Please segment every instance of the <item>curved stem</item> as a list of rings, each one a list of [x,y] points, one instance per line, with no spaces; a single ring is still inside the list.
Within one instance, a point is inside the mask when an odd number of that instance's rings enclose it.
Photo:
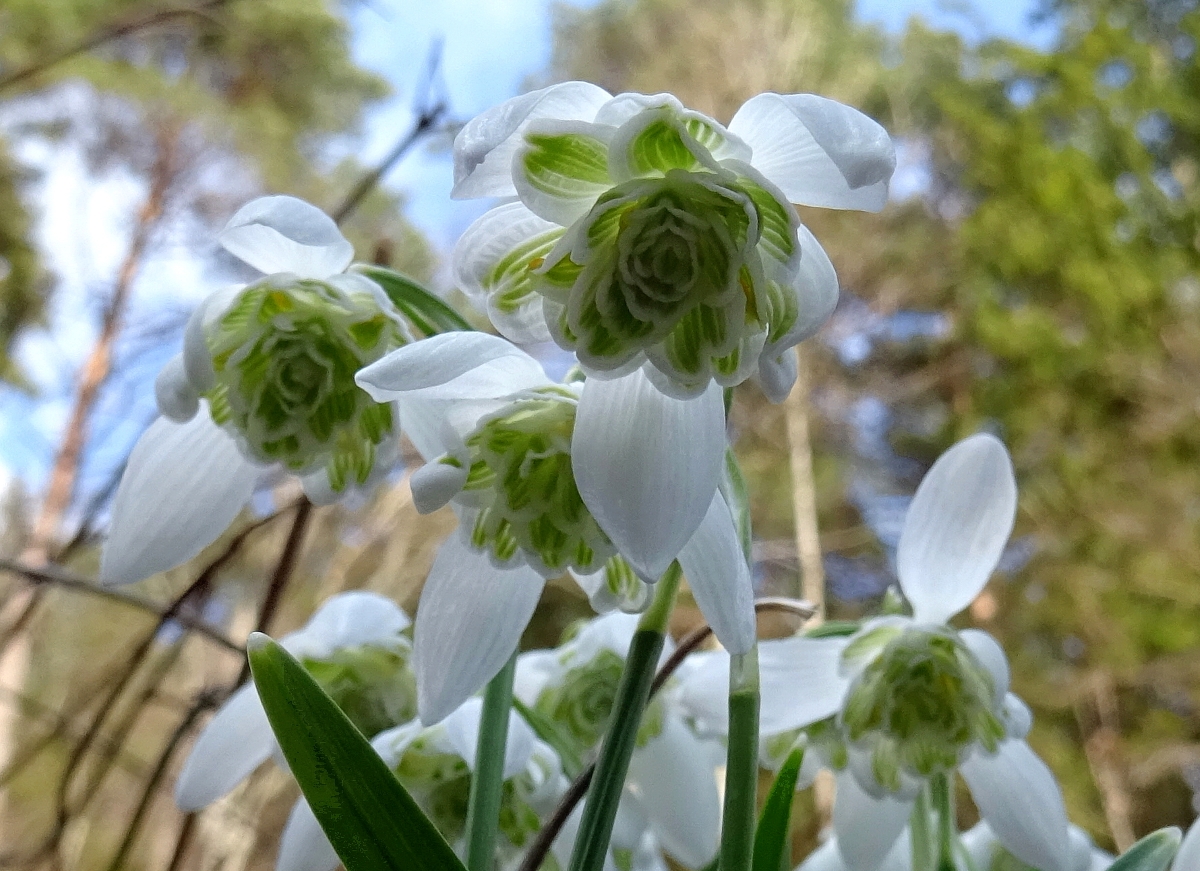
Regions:
[[[673,563],[656,587],[654,600],[641,618],[631,644],[614,703],[608,731],[603,740],[588,796],[584,806],[578,835],[570,862],[570,871],[600,871],[604,865],[627,770],[635,745],[642,714],[648,700],[656,665],[663,648],[668,619],[673,606],[682,574],[677,563]]]
[[[504,779],[504,766],[516,663],[516,653],[488,684],[484,696],[467,812],[466,829],[467,848],[466,861],[468,871],[491,871],[494,863],[495,849]]]

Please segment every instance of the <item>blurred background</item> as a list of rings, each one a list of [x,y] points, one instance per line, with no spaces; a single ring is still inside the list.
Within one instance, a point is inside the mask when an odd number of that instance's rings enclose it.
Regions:
[[[263,192],[292,193],[339,214],[359,256],[406,271],[459,302],[447,269],[449,246],[486,203],[451,203],[449,144],[462,121],[525,88],[584,78],[613,91],[674,92],[688,105],[727,121],[743,100],[761,91],[821,93],[863,109],[890,129],[901,155],[889,205],[880,215],[802,211],[838,269],[843,297],[834,318],[802,350],[804,381],[785,404],[773,407],[749,384],[737,392],[730,428],[752,492],[757,579],[763,594],[824,596],[831,618],[870,613],[894,579],[891,560],[907,499],[935,456],[957,438],[987,428],[1010,445],[1021,490],[1016,530],[999,574],[960,621],[995,633],[1013,661],[1014,688],[1035,710],[1032,743],[1060,778],[1073,820],[1111,850],[1165,824],[1187,825],[1200,809],[1200,17],[1195,0],[1074,0],[1004,4],[915,0],[608,0],[570,5],[539,0],[346,0],[0,0],[0,869],[268,869],[296,788],[270,765],[219,804],[190,817],[175,810],[170,787],[197,729],[242,676],[240,646],[254,627],[279,635],[301,625],[325,596],[345,588],[376,588],[411,610],[436,547],[454,524],[449,511],[422,518],[413,510],[403,469],[373,497],[309,512],[286,480],[269,482],[234,528],[190,565],[117,592],[93,585],[109,505],[128,450],[155,413],[151,384],[201,297],[240,275],[214,245],[215,234],[240,203]],[[588,607],[575,588],[551,584],[525,644],[547,646]],[[810,801],[794,821],[797,858],[813,841],[822,821]],[[679,631],[699,619],[683,608]]]

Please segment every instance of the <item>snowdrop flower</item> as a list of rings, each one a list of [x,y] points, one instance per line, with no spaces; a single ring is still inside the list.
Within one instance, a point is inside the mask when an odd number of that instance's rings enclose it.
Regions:
[[[724,747],[719,741],[699,737],[686,718],[686,711],[680,706],[678,681],[672,680],[651,701],[645,711],[628,773],[628,787],[648,817],[652,833],[669,855],[688,868],[703,868],[714,858],[718,844],[721,803],[715,776],[716,768],[724,762]],[[593,751],[606,731],[625,659],[637,626],[637,616],[615,613],[586,622],[570,640],[556,649],[528,652],[519,656],[514,690],[519,699],[560,726],[562,734],[573,742],[576,757],[584,758]],[[668,641],[660,660],[670,657],[673,646]]]
[[[428,817],[460,855],[465,851],[465,823],[480,723],[482,701],[473,697],[435,726],[425,727],[416,720],[381,733],[372,740],[372,745]],[[497,857],[500,868],[515,867],[527,845],[568,786],[556,752],[536,737],[532,729],[515,711],[510,713],[503,774],[505,780],[499,818]],[[276,871],[332,871],[341,864],[303,797],[295,805],[283,832]]]
[[[1061,793],[1051,772],[1024,741],[1032,719],[1026,706],[1010,692],[1007,657],[992,636],[978,630],[955,631],[946,622],[978,596],[995,567],[1015,520],[1016,486],[1005,446],[990,435],[975,435],[957,444],[940,457],[921,483],[907,513],[896,558],[900,585],[913,610],[913,617],[892,616],[871,620],[851,637],[797,637],[760,644],[763,706],[761,728],[766,735],[811,728],[824,763],[840,769],[833,820],[844,861],[860,871],[873,871],[885,857],[908,821],[915,797],[930,776],[960,771],[982,814],[1008,851],[1042,871],[1069,871],[1067,822]],[[727,665],[713,657],[684,692],[693,710],[715,728],[724,717],[724,696],[720,690]]]
[[[409,722],[415,714],[415,680],[409,665],[411,642],[405,633],[411,623],[405,612],[384,596],[368,591],[352,591],[333,596],[325,602],[304,627],[283,637],[279,643],[301,663],[364,734],[373,734],[398,723]],[[198,810],[225,795],[269,757],[283,760],[252,680],[233,693],[201,732],[176,782],[176,802],[182,810]]]
[[[372,401],[353,381],[355,371],[408,340],[407,326],[382,289],[362,275],[345,271],[354,253],[331,219],[315,207],[293,197],[277,196],[252,200],[232,217],[218,239],[225,249],[267,276],[246,286],[218,291],[199,306],[187,325],[183,352],[167,363],[157,381],[156,395],[161,416],[136,444],[116,497],[110,535],[102,560],[101,580],[115,583],[135,581],[190,559],[224,530],[248,500],[266,466],[277,465],[300,475],[308,497],[319,503],[332,501],[349,487],[366,483],[376,469],[386,469],[396,452],[398,433],[392,407]]]
[[[654,582],[677,557],[697,600],[723,645],[742,653],[753,644],[755,631],[751,581],[729,508],[713,482],[697,484],[693,458],[698,445],[705,451],[710,440],[724,447],[724,430],[692,432],[679,408],[691,403],[664,396],[635,372],[651,402],[637,408],[611,407],[612,418],[589,416],[583,402],[596,386],[551,382],[538,362],[500,337],[462,332],[442,334],[401,348],[359,373],[358,382],[378,401],[396,400],[406,431],[428,464],[411,476],[417,510],[432,511],[452,501],[461,518],[460,533],[442,544],[422,593],[414,639],[420,716],[427,724],[441,719],[494,675],[514,651],[547,580],[570,571],[593,596],[634,610],[646,602],[645,584]],[[620,533],[631,521],[644,524],[648,549],[629,546]],[[698,520],[688,518],[698,495],[704,500]]]
[[[818,328],[835,306],[839,287],[831,264],[814,237],[799,222],[792,203],[838,208],[880,210],[896,160],[893,145],[883,128],[854,109],[814,95],[761,94],[744,103],[727,127],[682,105],[673,96],[626,93],[614,97],[590,83],[568,82],[519,96],[489,110],[468,123],[455,139],[455,198],[508,197],[469,228],[455,248],[454,265],[460,286],[482,306],[502,333],[518,342],[550,339],[576,353],[589,374],[613,377],[643,365],[658,388],[677,396],[701,394],[712,380],[729,387],[757,373],[771,397],[780,400],[796,377],[794,360],[783,353]]]
[[[1184,836],[1172,863],[1170,871],[1197,871],[1200,867],[1200,817],[1192,823]]]
[[[961,835],[961,843],[969,862],[962,868],[986,871],[994,867],[997,860],[1008,855],[986,822],[981,822]],[[1069,871],[1106,871],[1114,860],[1113,856],[1095,847],[1090,838],[1083,830],[1071,824],[1068,835]],[[829,839],[798,866],[797,871],[855,871],[845,863],[837,839]],[[912,871],[912,856],[910,832],[906,827],[879,866],[880,871]]]

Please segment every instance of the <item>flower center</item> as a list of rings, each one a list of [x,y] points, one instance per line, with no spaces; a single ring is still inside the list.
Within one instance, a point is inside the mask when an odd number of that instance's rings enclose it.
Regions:
[[[482,420],[465,441],[469,454],[469,471],[464,490],[481,494],[483,503],[472,528],[471,541],[476,548],[489,550],[498,562],[508,562],[520,551],[535,569],[551,576],[572,568],[585,572],[596,571],[616,550],[584,505],[573,476],[570,451],[577,401],[574,393],[563,387],[545,387],[523,393],[505,407]]]
[[[322,659],[305,659],[304,666],[322,688],[365,736],[371,737],[386,729],[411,721],[416,715],[416,685],[406,647],[399,650],[367,645],[336,650],[330,657]]]
[[[325,282],[276,274],[246,288],[206,335],[217,383],[207,394],[214,422],[231,425],[252,457],[264,462],[278,462],[299,473],[326,466],[332,489],[342,491],[351,480],[364,483],[373,467],[376,447],[394,430],[391,407],[375,402],[353,382],[356,371],[406,342],[397,313],[383,310],[380,300],[366,292],[349,292]]]
[[[901,772],[923,778],[955,769],[971,746],[978,744],[992,752],[1005,734],[1002,709],[997,701],[993,680],[988,671],[952,630],[935,628],[903,629],[887,626],[866,633],[859,641],[886,641],[881,651],[866,665],[850,687],[840,721],[848,740],[871,752],[871,770],[881,787],[894,791],[901,788]]]

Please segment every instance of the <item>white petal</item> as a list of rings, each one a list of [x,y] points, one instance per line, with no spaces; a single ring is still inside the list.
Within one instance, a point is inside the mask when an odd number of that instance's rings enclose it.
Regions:
[[[765,353],[759,359],[758,385],[771,403],[779,403],[785,400],[794,386],[798,375],[798,360],[796,352],[789,348],[778,355],[773,357]]]
[[[467,199],[479,197],[507,197],[516,195],[512,177],[512,160],[518,148],[523,142],[523,133],[530,123],[541,118],[569,121],[592,121],[600,107],[612,97],[602,89],[586,82],[566,82],[516,97],[490,109],[468,122],[457,135],[454,142],[454,185],[451,196],[455,199]]]
[[[634,753],[629,770],[629,782],[635,787],[650,818],[654,832],[668,853],[687,868],[703,868],[716,854],[720,827],[721,801],[715,777],[715,769],[722,755],[716,742],[700,740],[677,716],[664,716],[662,732]]]
[[[681,400],[665,396],[639,370],[621,378],[607,381],[590,379],[585,383],[578,409],[572,445],[572,465],[581,497],[599,524],[637,572],[651,583],[660,577],[695,533],[708,511],[720,477],[726,445],[722,391],[715,383],[697,399]]]
[[[749,144],[753,150],[752,165],[777,184],[792,202],[822,207],[879,211],[887,201],[887,184],[896,166],[896,152],[889,136],[878,123],[849,106],[814,95],[780,95],[766,92],[750,99],[737,111],[728,128]]]
[[[207,391],[215,385],[215,373],[206,337],[209,327],[225,314],[232,302],[236,300],[242,288],[238,286],[229,286],[207,296],[192,313],[185,327],[182,356],[183,366],[188,379],[197,391]]]
[[[840,851],[847,866],[858,871],[876,871],[891,851],[908,822],[912,807],[912,800],[873,797],[863,790],[848,769],[837,774],[837,787],[833,812],[833,822]]]
[[[1197,871],[1200,867],[1200,819],[1192,823],[1182,841],[1171,866],[1171,871]]]
[[[185,423],[196,415],[199,409],[199,396],[188,379],[181,354],[177,354],[168,361],[158,375],[155,382],[156,403],[161,414],[174,422]]]
[[[1011,463],[1003,443],[989,434],[977,434],[961,441],[945,452],[934,464],[920,484],[906,514],[897,552],[897,570],[902,590],[914,609],[914,618],[923,622],[943,622],[966,607],[982,590],[997,563],[1013,526],[1017,501],[1016,486]]]
[[[420,467],[410,476],[410,485],[415,506],[419,514],[427,514],[437,510],[449,503],[454,496],[461,492],[467,481],[470,469],[464,464],[452,464],[436,461]]]
[[[115,498],[110,529],[101,560],[100,581],[106,584],[130,583],[174,567],[190,559],[218,537],[236,517],[253,492],[260,468],[246,460],[232,438],[210,420],[206,403],[195,417],[182,425],[160,417],[142,434],[132,451]]]
[[[477,696],[469,699],[447,716],[443,723],[449,741],[471,770],[475,768],[483,700]],[[531,728],[515,710],[510,710],[506,748],[502,777],[506,780],[525,770],[532,756],[537,739]]]
[[[251,201],[236,212],[219,236],[219,243],[233,255],[266,274],[286,272],[305,278],[323,279],[345,270],[353,258],[353,247],[342,235],[333,220],[321,210],[302,200],[288,196],[270,196]]]
[[[1010,672],[1008,660],[1000,644],[987,632],[976,629],[966,629],[958,633],[960,639],[980,662],[991,676],[997,704],[1002,704],[1008,692],[1010,683]]]
[[[773,356],[813,335],[828,319],[836,308],[839,297],[839,285],[835,270],[825,251],[806,226],[800,225],[798,231],[799,244],[802,252],[798,269],[789,289],[796,294],[798,315],[795,322],[783,337],[767,345],[763,352],[764,356]]]
[[[276,864],[276,871],[334,871],[340,864],[340,860],[321,828],[306,800],[302,796],[294,806],[282,834]]]
[[[1006,740],[1001,743],[996,754],[974,753],[960,766],[960,770],[983,817],[1008,851],[1024,862],[1044,871],[1070,871],[1068,851],[1068,823],[1061,793],[1052,773],[1024,741]]]
[[[182,810],[191,811],[203,808],[226,794],[271,756],[275,743],[272,731],[254,685],[251,681],[241,687],[231,695],[201,732],[186,761],[176,783],[175,794],[177,804]]]
[[[364,645],[395,647],[401,633],[412,623],[407,614],[389,598],[374,592],[363,590],[355,590],[337,594],[327,599],[302,629],[286,637],[282,644],[293,656],[317,659],[326,659],[339,649]]]
[[[485,367],[491,372],[490,364],[500,364],[499,368],[512,373],[511,383],[504,392],[508,393],[549,382],[537,361],[504,338],[480,332],[465,331],[438,334],[396,349],[358,372],[354,380],[378,403],[398,399],[408,392],[457,384],[459,379]],[[462,386],[468,386],[471,382],[463,381]]]
[[[525,566],[499,570],[466,543],[460,534],[454,534],[442,544],[421,594],[415,629],[414,656],[420,718],[427,726],[440,721],[491,679],[511,656],[539,600],[545,581],[537,572]]]
[[[747,653],[754,645],[757,633],[752,582],[749,570],[730,511],[723,497],[718,492],[712,499],[708,510],[699,528],[679,553],[678,560],[697,604],[718,640],[731,654]]]
[[[323,506],[335,504],[345,493],[334,490],[329,481],[329,475],[327,469],[323,466],[300,476],[301,485],[305,495],[315,506]]]
[[[486,313],[499,331],[514,341],[529,343],[549,341],[551,336],[543,314],[542,296],[534,289],[540,279],[534,270],[534,263],[548,255],[562,235],[564,228],[535,215],[521,202],[511,202],[491,209],[470,225],[457,242],[452,254],[455,281],[474,305]]]
[[[1032,713],[1028,706],[1015,694],[1009,693],[1004,697],[1003,710],[1003,719],[1007,738],[1024,739],[1028,734],[1032,725]]]

